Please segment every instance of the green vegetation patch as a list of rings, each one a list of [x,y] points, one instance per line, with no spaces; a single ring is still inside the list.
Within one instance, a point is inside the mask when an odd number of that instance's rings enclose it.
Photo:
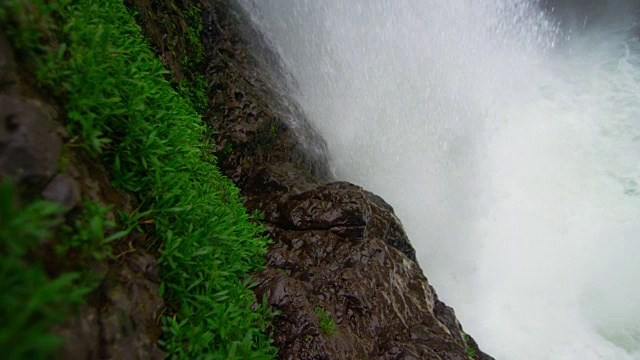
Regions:
[[[326,312],[327,311],[323,308],[319,306],[315,307],[315,311],[319,321],[321,331],[327,335],[331,335],[337,332],[336,324],[330,314]]]
[[[201,39],[201,35],[203,28],[203,23],[201,10],[197,7],[192,5],[184,13],[187,24],[186,42],[191,50],[191,54],[183,56],[181,62],[181,66],[186,76],[178,85],[178,90],[182,96],[188,100],[190,104],[198,113],[202,114],[207,107],[206,86],[206,82],[204,76],[199,72],[193,70],[202,67],[205,58],[203,45]]]
[[[476,349],[470,346],[467,346],[467,355],[470,357],[475,357],[476,353]],[[470,342],[471,341],[471,337],[469,335],[465,334],[465,338],[466,342]]]
[[[15,197],[17,191],[11,180],[0,178],[0,278],[0,315],[3,321],[0,331],[0,351],[5,359],[45,359],[61,345],[62,340],[56,335],[51,333],[52,326],[63,323],[73,314],[76,307],[84,302],[85,296],[98,286],[102,276],[91,271],[92,261],[111,256],[110,242],[128,234],[129,230],[113,232],[114,222],[106,220],[109,209],[88,201],[82,211],[71,224],[63,224],[65,208],[59,204],[41,200],[18,206]],[[70,253],[76,254],[74,261],[67,261]],[[47,261],[58,265],[45,267]],[[48,253],[51,248],[55,248],[55,253]]]
[[[8,179],[0,180],[0,280],[0,315],[2,322],[0,329],[0,351],[5,359],[45,359],[49,353],[57,349],[61,341],[58,337],[49,333],[52,326],[65,320],[69,315],[68,309],[83,302],[84,295],[92,288],[76,285],[81,274],[75,272],[63,274],[53,279],[49,277],[42,261],[34,260],[33,250],[39,246],[43,240],[52,238],[51,229],[60,224],[61,220],[57,215],[63,212],[63,207],[57,204],[45,201],[36,201],[26,206],[17,206],[14,200],[15,188]]]
[[[67,128],[75,143],[93,154],[111,173],[113,183],[126,190],[138,193],[143,203],[143,210],[155,225],[163,280],[161,291],[168,307],[162,318],[164,334],[161,344],[169,357],[197,359],[272,358],[276,351],[264,332],[271,314],[265,304],[257,303],[252,291],[249,273],[262,268],[268,239],[262,235],[264,230],[253,222],[238,200],[238,189],[219,173],[205,133],[205,125],[191,105],[174,91],[163,76],[167,72],[145,42],[133,16],[121,1],[107,0],[60,1],[46,5],[38,1],[24,2],[14,0],[0,15],[13,12],[18,20],[36,4],[41,13],[51,13],[56,22],[51,28],[57,45],[39,57],[40,47],[29,47],[29,39],[16,41],[33,54],[39,80],[63,100],[67,115]],[[13,31],[14,36],[20,36],[31,32]]]

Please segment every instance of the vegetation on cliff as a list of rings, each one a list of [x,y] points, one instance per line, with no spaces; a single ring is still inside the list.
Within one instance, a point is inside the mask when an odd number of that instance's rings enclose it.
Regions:
[[[76,284],[80,274],[70,272],[59,276],[53,280],[48,277],[42,262],[34,262],[27,259],[30,251],[37,247],[40,239],[52,237],[50,228],[60,222],[54,216],[62,212],[62,206],[46,201],[35,201],[27,206],[17,207],[14,202],[14,185],[5,179],[0,184],[0,279],[0,314],[4,320],[0,331],[0,351],[9,359],[41,359],[60,345],[60,339],[50,333],[50,326],[65,320],[66,312],[60,310],[71,305],[80,303],[90,288]]]
[[[206,127],[193,107],[202,107],[203,84],[181,85],[180,90],[189,100],[179,96],[164,76],[168,73],[146,43],[131,13],[121,1],[69,0],[55,2],[7,0],[0,7],[0,19],[12,41],[31,65],[40,86],[59,100],[65,110],[64,121],[71,140],[66,146],[82,148],[110,172],[113,185],[136,194],[141,204],[136,212],[123,217],[124,232],[137,230],[142,223],[153,224],[154,241],[148,245],[158,251],[162,276],[161,292],[167,305],[161,319],[164,333],[161,343],[168,356],[178,358],[271,358],[276,350],[263,332],[271,315],[265,303],[257,302],[251,290],[250,272],[261,268],[268,240],[240,203],[237,188],[219,172],[206,135]],[[16,280],[15,288],[29,291],[22,296],[37,307],[73,304],[90,288],[77,288],[73,291],[58,291],[77,283],[77,275],[61,275],[52,283],[54,299],[46,303],[34,301],[46,287],[31,286],[32,279],[47,278],[42,265],[24,258],[29,249],[12,247],[16,238],[23,247],[37,248],[39,238],[47,238],[55,207],[51,204],[37,202],[24,208],[9,222],[13,227],[3,225],[0,270],[28,274]],[[29,326],[18,329],[33,339],[46,333],[54,319],[39,317],[29,320]],[[5,323],[17,322],[27,315],[25,311],[6,312]],[[17,329],[4,329],[0,334],[0,342],[15,338]],[[50,341],[36,357],[42,358],[54,348],[55,341]],[[22,270],[7,265],[10,261],[19,262]],[[28,269],[41,269],[34,276],[23,272]],[[25,216],[32,220],[29,224],[17,225]],[[4,296],[2,305],[17,299]],[[10,353],[9,358],[20,357],[20,353]]]

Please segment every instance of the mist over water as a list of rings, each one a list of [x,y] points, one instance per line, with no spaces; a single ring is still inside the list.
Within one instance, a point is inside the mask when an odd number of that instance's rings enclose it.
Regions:
[[[381,195],[395,208],[417,251],[419,262],[442,299],[454,308],[466,331],[473,335],[485,351],[499,359],[640,359],[640,107],[640,35],[633,1],[591,1],[592,6],[574,9],[569,2],[557,0],[557,6],[522,0],[448,1],[399,0],[239,0],[281,56],[292,77],[291,92],[328,144],[334,177],[353,182]]]

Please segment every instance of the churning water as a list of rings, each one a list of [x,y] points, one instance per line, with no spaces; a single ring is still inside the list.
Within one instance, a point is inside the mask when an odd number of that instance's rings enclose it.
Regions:
[[[420,264],[443,300],[455,308],[465,329],[475,337],[483,349],[499,359],[640,359],[640,45],[634,1],[576,1],[580,8],[572,8],[570,2],[558,0],[556,5],[520,0],[240,0],[273,45],[295,80],[291,92],[328,143],[334,177],[356,183],[381,195],[396,208],[417,251]]]

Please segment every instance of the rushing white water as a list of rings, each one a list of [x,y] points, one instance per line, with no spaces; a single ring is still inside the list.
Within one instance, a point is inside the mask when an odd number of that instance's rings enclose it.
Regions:
[[[272,43],[296,81],[294,95],[329,145],[335,177],[362,185],[384,197],[396,209],[417,251],[420,264],[442,298],[455,309],[465,329],[474,336],[484,350],[500,359],[640,359],[640,94],[640,48],[632,1],[601,1],[599,5],[571,13],[570,6],[561,9],[574,17],[554,18],[530,0],[240,0]]]

